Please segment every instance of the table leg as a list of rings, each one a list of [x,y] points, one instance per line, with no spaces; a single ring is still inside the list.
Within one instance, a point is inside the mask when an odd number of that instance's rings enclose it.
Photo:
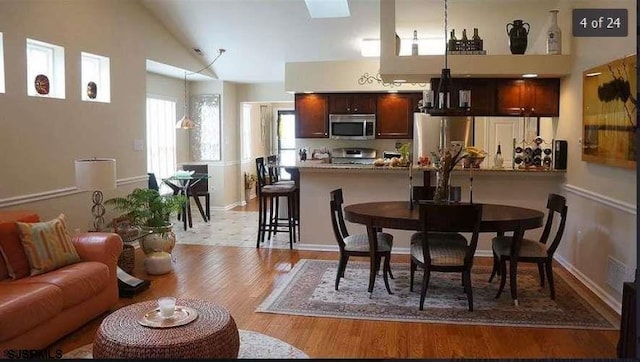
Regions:
[[[510,276],[510,290],[512,299],[515,306],[518,306],[517,289],[517,265],[518,257],[522,239],[524,234],[524,229],[520,227],[514,231],[513,238],[513,242],[511,246],[510,255],[509,278]]]
[[[376,228],[371,225],[367,225],[367,230],[368,238],[370,246],[370,274],[368,291],[370,294],[370,299],[373,292],[375,282],[376,272],[377,237]]]

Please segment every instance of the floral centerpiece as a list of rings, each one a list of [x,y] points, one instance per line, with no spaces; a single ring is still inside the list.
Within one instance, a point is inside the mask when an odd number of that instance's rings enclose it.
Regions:
[[[453,147],[449,148],[441,149],[437,152],[432,152],[433,165],[436,171],[436,189],[434,195],[434,202],[439,203],[446,202],[449,198],[449,192],[450,188],[449,186],[451,173],[455,167],[463,158],[467,157],[466,151],[465,153],[462,147]]]

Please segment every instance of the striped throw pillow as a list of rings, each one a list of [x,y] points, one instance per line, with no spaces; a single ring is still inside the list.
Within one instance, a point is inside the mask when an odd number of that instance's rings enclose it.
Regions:
[[[23,246],[31,269],[30,275],[36,275],[60,268],[60,267],[80,261],[79,256],[71,240],[66,227],[64,214],[60,214],[58,218],[46,222],[32,223],[27,223],[17,222],[20,235],[20,239]]]

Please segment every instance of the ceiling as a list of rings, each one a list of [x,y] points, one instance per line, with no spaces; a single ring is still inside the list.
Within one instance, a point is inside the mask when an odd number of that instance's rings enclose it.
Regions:
[[[379,38],[379,0],[349,0],[350,18],[325,18],[311,19],[303,0],[142,0],[143,5],[180,41],[188,48],[200,48],[204,54],[203,64],[208,64],[218,53],[219,47],[227,50],[213,65],[213,70],[221,80],[245,83],[284,82],[285,62],[362,59],[359,48],[359,38]]]
[[[142,4],[188,49],[199,48],[204,53],[202,63],[206,65],[218,54],[218,49],[222,48],[227,50],[213,65],[212,70],[221,80],[243,83],[284,82],[285,63],[292,62],[346,60],[363,60],[360,51],[360,41],[364,38],[379,38],[379,0],[348,0],[351,17],[311,19],[304,0],[141,0]],[[414,25],[420,24],[419,35],[443,37],[443,0],[396,0],[397,30],[401,37],[411,37]],[[181,69],[173,73],[170,68],[164,74],[181,78],[185,74]],[[473,0],[450,0],[450,10],[461,4]],[[503,2],[507,0],[483,0],[487,2]],[[402,24],[408,24],[404,30]]]

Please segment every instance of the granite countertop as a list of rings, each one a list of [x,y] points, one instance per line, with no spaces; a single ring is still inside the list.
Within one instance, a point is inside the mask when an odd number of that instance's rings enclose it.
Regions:
[[[297,161],[295,165],[286,166],[292,168],[296,168],[300,170],[307,170],[311,169],[316,170],[363,170],[395,172],[407,172],[409,168],[405,167],[377,166],[362,164],[335,164],[314,160],[309,160],[307,161]],[[566,173],[566,170],[544,169],[513,169],[509,167],[504,167],[502,168],[475,168],[471,169],[467,168],[458,168],[454,169],[453,173],[469,172],[471,171],[485,173],[547,173],[562,174]],[[436,171],[432,166],[421,167],[423,166],[413,166],[414,172],[427,171]]]

